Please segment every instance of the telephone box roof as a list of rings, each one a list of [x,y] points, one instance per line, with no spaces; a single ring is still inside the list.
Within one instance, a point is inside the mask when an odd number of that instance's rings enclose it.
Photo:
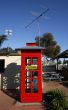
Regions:
[[[38,46],[23,46],[25,47],[14,49],[17,50],[45,50],[45,48]]]

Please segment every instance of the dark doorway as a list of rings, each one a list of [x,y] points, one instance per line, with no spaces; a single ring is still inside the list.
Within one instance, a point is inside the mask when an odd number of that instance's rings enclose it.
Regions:
[[[5,60],[4,59],[0,59],[0,73],[3,73],[5,69]]]

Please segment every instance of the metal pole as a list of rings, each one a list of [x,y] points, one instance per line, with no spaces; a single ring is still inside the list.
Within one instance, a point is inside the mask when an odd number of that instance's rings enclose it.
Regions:
[[[5,33],[8,37],[11,35],[12,35],[12,30],[7,29],[6,28]],[[8,51],[8,53],[9,55],[9,42],[7,47]],[[8,56],[8,55],[7,55],[7,56]]]
[[[57,72],[58,70],[58,57],[57,59]]]
[[[39,47],[40,45],[40,27],[38,19],[37,21],[38,27],[39,39]]]
[[[6,28],[5,33],[8,37],[11,35],[12,35],[12,30],[8,29],[7,30]],[[8,46],[9,48],[9,43]],[[8,50],[9,52],[9,49]]]

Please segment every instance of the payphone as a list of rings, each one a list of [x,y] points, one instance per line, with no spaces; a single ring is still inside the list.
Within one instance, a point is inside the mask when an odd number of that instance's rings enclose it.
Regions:
[[[23,102],[41,102],[42,100],[42,69],[41,54],[41,50],[44,48],[36,46],[31,43],[33,45],[30,45],[30,44],[22,48],[20,48],[21,50],[21,70],[20,85],[20,101]]]

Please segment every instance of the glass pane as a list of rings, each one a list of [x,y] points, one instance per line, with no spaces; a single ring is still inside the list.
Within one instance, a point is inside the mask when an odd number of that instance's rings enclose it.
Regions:
[[[26,75],[25,73],[26,78],[30,78],[31,76],[31,72],[30,71],[26,71]]]
[[[26,93],[30,93],[31,92],[30,85],[30,79],[26,79],[25,90]]]
[[[32,92],[33,92],[37,93],[38,91],[38,79],[37,78],[33,78],[32,81]]]
[[[26,86],[26,88],[30,88],[30,83],[27,83]]]
[[[37,65],[38,61],[38,59],[36,58],[32,58],[32,63],[33,65]]]
[[[31,91],[31,89],[30,88],[26,88],[25,91],[26,93],[30,93]]]
[[[33,87],[32,90],[33,93],[38,93],[38,87]]]
[[[32,66],[33,70],[37,70],[38,64],[38,59],[36,58],[32,58]]]
[[[32,74],[32,92],[33,92],[37,93],[38,91],[38,72],[37,71],[33,71]]]
[[[33,71],[32,73],[32,77],[35,78],[39,77],[38,76],[38,71]]]
[[[25,83],[28,84],[26,83],[30,83],[30,79],[26,79]]]
[[[26,58],[26,64],[29,65],[31,64],[31,59],[30,58]]]

